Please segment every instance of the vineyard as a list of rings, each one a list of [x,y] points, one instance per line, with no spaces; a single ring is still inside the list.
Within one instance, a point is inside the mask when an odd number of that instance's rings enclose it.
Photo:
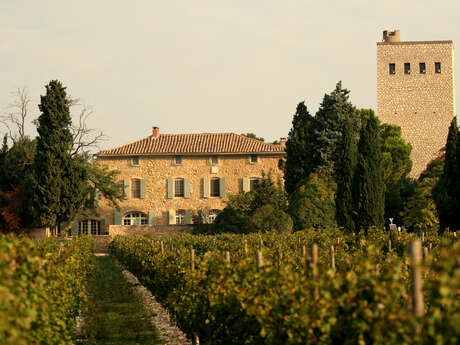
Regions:
[[[116,237],[112,254],[143,283],[169,311],[177,324],[191,339],[202,344],[354,344],[460,344],[460,243],[455,236],[428,234],[418,235],[395,231],[390,233],[374,230],[367,234],[345,235],[337,229],[326,232],[304,231],[288,234],[196,236],[188,235],[166,240],[144,237]],[[420,247],[420,264],[415,251],[418,243]],[[415,243],[412,255],[408,255],[411,243]]]
[[[92,247],[92,239],[85,237],[76,238],[69,241],[61,242],[51,239],[41,242],[35,242],[26,238],[22,238],[11,235],[0,235],[0,343],[4,345],[20,345],[41,344],[58,345],[70,344],[75,335],[75,320],[83,298],[83,283],[91,269]]]

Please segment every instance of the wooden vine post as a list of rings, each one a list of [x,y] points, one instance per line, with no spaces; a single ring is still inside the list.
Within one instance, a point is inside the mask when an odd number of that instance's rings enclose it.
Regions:
[[[263,242],[262,238],[259,238],[259,250],[262,250],[263,244]]]
[[[257,267],[260,268],[264,266],[264,261],[263,254],[261,250],[258,250],[257,253],[256,259]]]
[[[246,257],[248,254],[248,250],[247,241],[248,240],[244,239],[243,244],[243,250]]]
[[[312,268],[313,280],[316,281],[318,274],[318,266],[317,268],[318,260],[318,246],[315,244],[313,244],[311,248],[311,254]],[[314,289],[313,296],[315,300],[319,299],[319,290],[317,286]]]
[[[163,241],[160,241],[160,249],[162,255],[164,252],[164,245]]]
[[[422,255],[422,244],[420,240],[416,240],[411,243],[411,248],[410,252],[411,258],[411,270],[412,292],[412,299],[413,311],[414,315],[418,318],[423,316],[425,312],[424,310],[423,289],[423,283],[421,271]],[[419,334],[421,331],[421,324],[414,329],[416,334]]]
[[[191,248],[190,251],[190,267],[192,274],[195,270],[195,252],[193,248]]]
[[[388,251],[391,252],[392,250],[391,238],[390,240],[389,238],[388,243]]]
[[[304,244],[301,248],[301,255],[302,259],[305,259],[307,254],[306,253],[306,247]]]
[[[332,244],[330,248],[331,260],[331,269],[334,270],[335,270],[335,250],[333,245]]]
[[[225,261],[229,263],[230,263],[231,259],[230,261],[230,253],[229,251],[225,251]]]

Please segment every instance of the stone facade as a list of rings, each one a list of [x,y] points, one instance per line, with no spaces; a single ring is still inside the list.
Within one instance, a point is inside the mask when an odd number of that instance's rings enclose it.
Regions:
[[[399,125],[402,130],[403,138],[412,145],[412,152],[411,156],[413,163],[411,175],[416,178],[425,168],[428,162],[440,154],[440,150],[446,143],[449,124],[455,115],[454,51],[452,41],[437,41],[403,42],[399,40],[400,34],[398,30],[392,33],[384,32],[384,41],[377,43],[377,109],[378,115],[382,122]],[[435,72],[435,63],[440,63],[440,73]],[[406,73],[405,68],[406,63],[410,63],[410,73]],[[420,63],[425,63],[425,72],[421,73],[421,68]],[[394,64],[394,74],[390,73],[390,64]]]
[[[112,169],[120,171],[119,179],[125,184],[126,199],[121,202],[119,211],[115,210],[103,197],[99,202],[98,212],[102,231],[118,232],[116,225],[124,225],[125,216],[133,212],[142,212],[146,218],[145,230],[154,225],[170,225],[176,223],[176,216],[179,210],[186,212],[183,223],[190,224],[193,216],[198,210],[221,210],[225,207],[229,194],[236,194],[243,190],[247,191],[250,186],[249,182],[251,178],[261,178],[262,174],[271,172],[271,176],[275,180],[282,177],[278,164],[279,159],[284,156],[284,149],[278,152],[238,153],[185,153],[180,155],[181,163],[177,165],[176,154],[132,154],[98,155],[98,162]],[[174,184],[176,179],[184,179],[185,196],[174,196],[170,183]],[[219,196],[210,196],[210,185],[213,179],[219,179]],[[140,195],[132,191],[134,180],[140,180],[142,190]],[[251,156],[257,156],[257,162],[251,162]],[[218,161],[212,162],[212,157]],[[123,233],[130,232],[125,229]],[[132,163],[135,156],[135,164]]]

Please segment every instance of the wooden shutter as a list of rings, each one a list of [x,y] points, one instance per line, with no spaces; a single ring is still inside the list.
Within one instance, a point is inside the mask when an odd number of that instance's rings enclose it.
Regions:
[[[72,236],[77,235],[78,235],[78,229],[79,223],[80,222],[76,221],[72,224],[71,228],[71,232]]]
[[[141,179],[140,182],[140,197],[141,199],[145,199],[146,195],[146,181],[145,179]]]
[[[114,225],[121,225],[121,212],[117,211],[115,211],[114,214]]]
[[[168,199],[172,199],[174,194],[174,182],[172,178],[168,178],[167,181],[167,197]]]
[[[226,190],[225,192],[226,182],[225,177],[223,177],[219,179],[219,196],[223,198],[226,196]]]
[[[184,198],[190,198],[190,179],[188,178],[184,178]]]
[[[191,210],[185,210],[185,224],[192,224]]]
[[[250,183],[249,178],[245,177],[243,177],[243,192],[249,192],[250,190]]]
[[[209,198],[210,194],[210,187],[209,178],[203,178],[203,197],[205,198]]]
[[[125,179],[123,180],[124,188],[124,199],[129,199],[130,191],[130,181],[129,179]]]
[[[172,225],[176,224],[176,214],[175,210],[170,209],[169,212],[169,224]]]
[[[148,224],[151,225],[155,225],[156,223],[156,219],[154,211],[149,211],[148,216]]]

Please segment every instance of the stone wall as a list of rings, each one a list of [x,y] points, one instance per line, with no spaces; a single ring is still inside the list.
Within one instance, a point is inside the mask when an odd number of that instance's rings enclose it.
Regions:
[[[121,216],[133,211],[140,211],[146,214],[154,212],[157,225],[165,225],[169,224],[168,210],[183,210],[213,209],[222,210],[225,206],[229,194],[235,194],[241,191],[243,177],[261,177],[263,171],[267,173],[271,170],[274,180],[282,176],[277,164],[282,154],[259,155],[258,163],[250,163],[250,155],[231,155],[219,155],[219,163],[214,166],[210,164],[210,155],[183,156],[182,165],[174,165],[173,156],[139,156],[139,165],[135,166],[131,165],[131,157],[99,157],[98,161],[111,169],[115,169],[121,172],[119,180],[137,178],[146,180],[146,194],[144,199],[138,199],[129,198],[120,203]],[[226,197],[203,197],[203,178],[212,178],[215,177],[225,177],[226,183]],[[190,182],[190,198],[179,197],[167,198],[167,178],[188,178]],[[100,200],[98,212],[107,225],[114,224],[114,215],[115,209],[104,200]]]
[[[428,162],[439,155],[439,151],[446,143],[449,124],[455,115],[455,89],[453,43],[449,41],[436,41],[432,42],[405,42],[389,43],[385,42],[377,43],[377,113],[382,122],[399,125],[402,130],[403,139],[412,144],[412,156],[413,166],[411,174],[414,177],[418,176],[425,168]],[[419,71],[419,62],[426,62],[426,73],[422,75]],[[396,63],[396,73],[392,75],[389,74],[389,63]],[[411,63],[411,74],[404,74],[404,63]],[[441,62],[441,73],[435,73],[435,62]]]
[[[109,236],[112,240],[117,235],[123,236],[144,235],[152,235],[160,237],[173,237],[183,233],[191,233],[193,230],[193,226],[181,225],[173,225],[139,226],[131,226],[109,225]]]

